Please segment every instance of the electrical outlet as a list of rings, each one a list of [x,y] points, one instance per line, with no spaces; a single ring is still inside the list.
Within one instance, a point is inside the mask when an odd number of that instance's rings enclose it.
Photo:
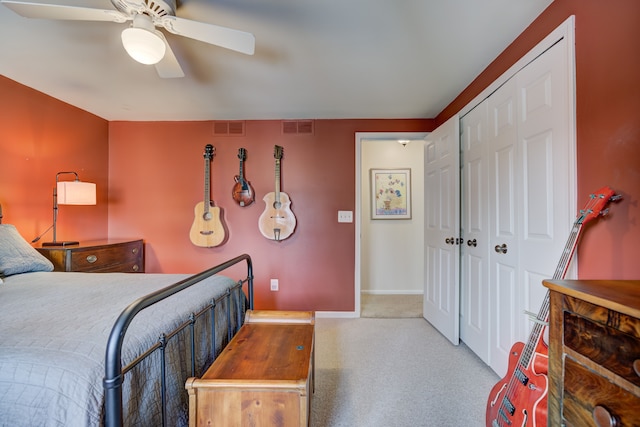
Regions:
[[[341,223],[352,223],[353,221],[353,212],[351,211],[338,211],[338,222]]]
[[[271,291],[278,291],[279,289],[279,283],[278,279],[271,279],[270,282],[270,287]]]

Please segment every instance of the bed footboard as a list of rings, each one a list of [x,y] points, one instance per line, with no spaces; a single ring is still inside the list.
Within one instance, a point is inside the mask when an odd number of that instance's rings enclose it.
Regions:
[[[110,427],[119,427],[123,425],[123,385],[125,373],[147,355],[162,346],[162,342],[151,348],[139,358],[123,368],[122,363],[122,348],[127,329],[136,315],[142,310],[179,292],[192,286],[241,262],[246,262],[247,269],[246,278],[241,280],[232,288],[228,290],[226,296],[220,298],[229,298],[233,291],[243,293],[243,285],[247,284],[248,309],[253,310],[253,271],[251,258],[246,253],[228,261],[141,298],[129,305],[119,316],[112,329],[107,343],[105,361],[105,376],[103,382],[105,397],[105,426]],[[229,322],[228,340],[235,334],[242,324],[242,315],[245,310],[237,310],[236,330],[230,330],[233,322]],[[179,329],[189,328],[194,322],[187,321]],[[230,308],[230,302],[227,306],[227,317],[231,317]],[[168,336],[175,334],[178,330],[166,332]],[[193,354],[192,350],[191,370],[194,370]],[[213,301],[211,309],[215,309],[217,301]],[[164,386],[163,389],[163,411],[165,411],[164,402]],[[163,416],[163,424],[167,416]]]

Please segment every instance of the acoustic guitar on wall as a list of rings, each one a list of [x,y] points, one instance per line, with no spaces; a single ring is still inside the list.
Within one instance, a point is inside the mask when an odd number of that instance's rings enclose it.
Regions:
[[[242,207],[247,206],[254,202],[254,191],[249,182],[244,177],[244,162],[246,159],[246,151],[244,148],[240,148],[238,152],[239,164],[239,175],[234,176],[235,182],[232,192],[233,199]]]
[[[296,225],[296,219],[290,207],[291,201],[287,193],[280,191],[281,160],[283,156],[283,147],[276,145],[274,149],[275,167],[275,192],[271,192],[265,195],[263,199],[266,205],[265,209],[259,219],[259,229],[265,238],[277,241],[281,241],[289,237],[294,232]]]
[[[204,187],[204,200],[197,203],[194,209],[194,220],[190,232],[190,240],[194,245],[202,247],[215,247],[220,245],[226,241],[226,228],[222,220],[222,213],[221,208],[215,206],[210,197],[210,165],[215,153],[215,148],[210,144],[205,145],[204,160],[204,168],[205,172]]]
[[[524,426],[547,427],[548,365],[548,347],[543,339],[549,316],[549,290],[546,295],[531,332],[527,343],[517,342],[511,347],[508,362],[508,368],[506,376],[494,386],[490,392],[486,408],[486,427],[507,427]],[[576,247],[583,226],[589,221],[607,213],[606,205],[611,201],[615,201],[621,199],[610,188],[605,187],[590,195],[589,201],[577,216],[553,278],[559,280],[564,278]]]

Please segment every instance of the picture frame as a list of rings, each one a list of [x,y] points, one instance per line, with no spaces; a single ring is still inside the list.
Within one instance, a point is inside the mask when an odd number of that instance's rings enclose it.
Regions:
[[[386,169],[379,169],[371,168],[370,174],[371,219],[411,219],[411,168]]]

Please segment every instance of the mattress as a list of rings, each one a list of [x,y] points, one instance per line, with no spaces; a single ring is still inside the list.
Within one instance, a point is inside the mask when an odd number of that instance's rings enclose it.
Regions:
[[[188,277],[184,275],[159,274],[31,272],[6,277],[0,285],[0,426],[101,426],[104,421],[104,400],[103,382],[106,343],[113,324],[125,307],[138,298]],[[223,276],[214,276],[140,312],[130,325],[123,346],[123,366],[133,360],[145,349],[156,343],[162,334],[188,320],[189,313],[196,312],[216,297],[224,294],[235,281]],[[161,406],[159,372],[161,353],[157,351],[125,377],[123,389],[125,425],[160,425]],[[190,346],[184,336],[170,340],[166,350],[168,370],[175,373],[167,376],[168,390],[167,426],[186,424],[187,395],[184,387],[184,378],[192,374],[188,371]],[[216,344],[211,344],[211,331],[202,326],[195,327],[196,341],[208,343],[196,355],[196,371],[202,371],[210,364],[217,350],[227,343],[227,315],[223,309],[216,317]],[[243,301],[232,304],[232,308],[245,309]]]

